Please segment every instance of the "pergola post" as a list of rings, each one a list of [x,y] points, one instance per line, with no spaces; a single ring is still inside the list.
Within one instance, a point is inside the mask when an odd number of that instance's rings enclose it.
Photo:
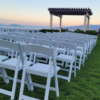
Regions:
[[[52,29],[52,16],[54,15],[50,14],[50,29]]]
[[[86,32],[86,23],[87,15],[85,13],[84,20],[84,26],[83,30]]]
[[[90,18],[88,16],[87,26],[87,30],[89,30],[89,26]]]
[[[60,21],[59,32],[61,32],[62,22],[62,16],[60,16]]]

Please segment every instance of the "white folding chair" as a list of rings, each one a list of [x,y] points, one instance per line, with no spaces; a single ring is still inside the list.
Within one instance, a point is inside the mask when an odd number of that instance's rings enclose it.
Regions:
[[[60,47],[55,48],[57,49],[57,53],[60,54],[65,54],[66,50],[67,49]],[[66,39],[58,38],[57,37],[53,39],[55,40],[53,41],[57,41],[66,42]]]
[[[80,41],[84,42],[84,58],[83,62],[85,62],[85,58],[86,60],[89,53],[89,41],[86,39],[78,39],[78,41]],[[77,49],[83,49],[83,47],[81,46],[77,46]],[[84,66],[84,65],[83,64],[83,66]]]
[[[68,80],[69,83],[71,78],[71,74],[73,72],[74,73],[74,77],[76,77],[76,45],[74,45],[70,43],[62,42],[61,41],[59,42],[57,41],[55,42],[55,44],[54,44],[56,47],[59,47],[60,46],[60,47],[63,47],[66,48],[67,54],[59,54],[59,55],[57,55],[56,60],[58,60],[69,64],[66,64],[67,66],[65,66],[66,68],[62,68],[60,70],[69,72],[68,77],[67,76],[58,75],[58,78],[62,78],[62,79]],[[71,52],[69,52],[70,50],[75,50],[75,52],[72,53]],[[67,67],[69,67],[69,69],[66,69]],[[71,69],[74,68],[74,71]],[[74,63],[74,66],[73,66]],[[69,63],[70,63],[70,64]]]
[[[12,49],[18,52],[19,54],[18,58],[14,58],[8,59],[2,62],[0,62],[0,71],[1,73],[0,77],[3,77],[4,82],[8,84],[9,83],[9,79],[13,81],[13,84],[12,91],[8,91],[6,90],[0,89],[0,93],[4,93],[3,94],[11,96],[11,100],[13,100],[15,95],[16,84],[17,80],[19,83],[20,81],[21,80],[17,79],[18,73],[18,71],[22,70],[23,68],[24,61],[21,52],[20,54],[20,50],[19,43],[10,42],[2,40],[0,40],[0,47],[4,47],[7,48]],[[6,70],[4,69],[8,69],[13,70],[15,71],[14,78],[7,76]],[[26,80],[27,82],[26,83],[28,87],[28,90],[31,91],[32,89],[32,87],[30,85],[30,79],[29,75],[26,74]],[[27,66],[30,66],[32,63],[33,62],[27,61]],[[20,59],[21,57],[21,61],[20,63]]]
[[[53,42],[51,41],[50,41],[43,39],[35,39],[35,43],[36,45],[40,45],[44,47],[51,48],[53,46]],[[48,57],[46,55],[40,54],[38,53],[36,57],[37,57],[37,61],[40,62],[47,63],[48,61]],[[41,59],[44,58],[46,59]]]
[[[2,62],[0,62],[0,68],[1,74],[6,83],[9,83],[9,78],[8,77],[5,69],[15,70],[13,71],[15,71],[14,78],[13,82],[12,91],[4,90],[5,89],[0,89],[0,93],[7,95],[11,97],[11,100],[13,100],[15,95],[16,85],[17,81],[18,71],[19,70],[23,67],[20,66],[20,58],[19,56],[17,60],[15,57],[15,62],[12,62],[12,59],[9,59]],[[19,45],[18,43],[14,43],[2,40],[0,40],[0,47],[3,47],[15,50],[19,52],[20,52]]]
[[[17,37],[13,36],[4,34],[0,34],[0,39],[6,40],[12,42],[12,41],[15,42],[15,38]],[[7,48],[2,48],[1,46],[0,50],[8,53],[8,57],[9,56],[13,57],[15,53],[15,51]]]
[[[47,77],[47,82],[45,87],[45,85],[41,85],[36,83],[31,82],[33,83],[30,83],[31,86],[35,86],[46,89],[45,91],[45,95],[44,100],[48,100],[49,90],[57,91],[56,92],[57,97],[59,96],[58,81],[57,76],[57,72],[60,68],[61,67],[57,67],[56,64],[55,52],[55,48],[48,48],[36,45],[30,45],[32,44],[28,45],[22,45],[21,48],[22,48],[21,50],[22,54],[26,52],[33,52],[35,53],[34,58],[34,64],[32,66],[28,67],[25,65],[27,65],[27,61],[25,57],[24,64],[22,79],[20,91],[19,100],[23,100],[21,99],[28,100],[40,100],[38,99],[27,96],[23,94],[25,81],[25,76],[26,72],[28,74],[32,74],[40,76]],[[36,53],[38,53],[49,56],[49,64],[35,63]],[[50,87],[51,76],[52,77],[54,76],[55,78],[55,89],[54,87]],[[51,56],[53,58],[53,62],[51,58]]]
[[[23,36],[17,36],[16,38],[16,42],[18,42],[22,44],[31,44],[35,43],[35,40],[31,38]],[[31,56],[26,58],[29,60],[30,62],[33,58],[34,53],[32,53],[28,54],[30,53],[26,54]]]
[[[84,53],[85,55],[84,50],[84,42],[76,40],[68,40],[69,44],[70,43],[78,45],[76,47],[76,63],[78,63],[78,67],[77,65],[76,67],[79,71],[81,67],[81,64],[82,62],[84,67],[84,58],[85,60],[84,56],[85,57]],[[75,52],[75,50],[71,50],[68,52]],[[82,48],[79,48],[80,47]]]

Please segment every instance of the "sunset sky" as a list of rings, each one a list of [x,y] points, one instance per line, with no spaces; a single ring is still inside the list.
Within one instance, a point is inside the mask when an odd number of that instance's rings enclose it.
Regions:
[[[95,25],[100,25],[100,0],[0,0],[0,23],[3,24],[7,25],[12,24],[28,25],[31,26],[49,26],[50,24],[50,14],[48,10],[48,8],[52,8],[50,7],[57,8],[68,8],[66,7],[73,8],[88,8],[92,9],[93,14],[90,18],[90,24]],[[79,25],[83,25],[84,21],[84,16],[63,16],[62,21],[62,26],[70,26]],[[59,17],[53,16],[53,26],[59,26]]]

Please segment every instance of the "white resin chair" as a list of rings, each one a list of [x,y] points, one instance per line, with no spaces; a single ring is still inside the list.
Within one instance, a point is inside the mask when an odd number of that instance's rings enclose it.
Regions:
[[[86,58],[87,60],[87,58],[89,54],[89,41],[86,39],[78,39],[78,41],[80,41],[84,42],[84,63]],[[77,49],[83,49],[83,47],[81,46],[77,46]],[[84,65],[83,64],[83,66],[84,66]]]
[[[4,34],[0,34],[0,39],[12,42],[12,41],[15,42],[16,37],[14,36]],[[9,56],[13,57],[15,53],[15,51],[7,48],[0,47],[0,51],[3,51],[8,53],[8,57]]]
[[[84,67],[84,58],[85,60],[84,56],[85,58],[84,46],[84,42],[76,40],[68,40],[69,43],[76,44],[76,63],[78,63],[78,67],[77,65],[76,67],[79,71],[81,67],[81,63],[82,63]],[[71,50],[68,52],[75,52],[75,50]],[[79,47],[80,47],[80,48],[79,49]]]
[[[56,46],[57,55],[58,54],[65,54],[66,50],[66,48],[65,47],[57,46],[59,47]],[[66,40],[61,40],[59,41],[58,39],[56,40],[56,39],[51,41],[56,42],[54,41],[59,42],[62,41],[60,42],[66,42]],[[63,62],[62,64],[60,63],[63,67]]]
[[[12,59],[9,59],[2,62],[0,62],[0,68],[1,74],[6,83],[9,83],[9,78],[8,77],[5,69],[15,70],[13,71],[15,71],[14,78],[13,82],[12,91],[5,90],[0,88],[0,93],[7,95],[11,97],[11,100],[13,100],[15,95],[16,85],[17,81],[18,71],[19,70],[21,69],[20,62],[20,58],[19,56],[17,60],[15,57],[15,62],[14,64],[14,59],[12,63]],[[20,52],[19,45],[18,43],[14,43],[2,40],[0,40],[0,47],[3,47],[15,50],[19,52]]]
[[[76,45],[74,45],[70,43],[62,42],[61,41],[59,42],[57,41],[55,42],[55,46],[58,47],[60,46],[60,47],[63,47],[66,48],[67,54],[59,54],[59,55],[57,55],[56,60],[62,61],[62,62],[68,63],[68,64],[66,64],[67,66],[65,66],[65,68],[61,68],[60,70],[65,71],[65,72],[69,72],[68,77],[67,76],[58,75],[58,78],[65,79],[65,80],[68,80],[69,83],[71,78],[71,73],[74,73],[74,77],[76,77]],[[69,52],[70,50],[75,50],[75,52],[73,52],[73,53]],[[69,67],[69,69],[66,69],[67,67]],[[74,68],[74,70],[71,69]],[[73,64],[75,65],[73,66]],[[57,64],[60,65],[57,63]],[[69,63],[70,63],[70,64]]]
[[[8,91],[3,89],[0,89],[0,93],[2,93],[6,95],[11,96],[11,100],[13,100],[15,95],[16,83],[21,81],[19,80],[17,80],[18,72],[19,71],[23,69],[23,61],[24,63],[22,55],[20,52],[20,50],[19,43],[10,42],[2,40],[0,40],[0,47],[11,49],[17,51],[19,54],[18,58],[16,58],[6,59],[5,61],[1,62],[0,63],[0,70],[1,74],[0,77],[2,77],[4,81],[4,82],[8,84],[10,79],[11,81],[12,79],[13,83],[12,91]],[[7,76],[6,70],[4,69],[9,69],[15,71],[14,78]],[[26,73],[26,79],[28,88],[31,92],[31,87],[29,83],[30,81],[29,77]],[[29,62],[28,60],[27,66],[30,66],[31,64],[30,60]],[[1,55],[0,57],[2,57]],[[21,61],[20,59],[21,57]]]
[[[35,43],[35,40],[31,38],[23,36],[17,36],[16,38],[16,42],[19,42],[21,44],[31,44]],[[27,58],[30,62],[33,58],[34,53],[31,53],[26,55],[30,55],[29,59],[27,56]]]
[[[51,41],[50,41],[43,39],[35,39],[35,43],[36,45],[40,45],[47,48],[51,48],[53,46],[53,42]],[[48,58],[48,56],[41,54],[38,53],[36,57],[37,57],[37,61],[40,62],[47,63],[48,61],[49,56]],[[45,58],[46,59],[41,59],[41,58]],[[38,58],[39,58],[39,59],[38,60]]]
[[[27,61],[26,59],[28,58],[25,58],[24,63],[24,65],[22,79],[20,91],[19,100],[24,100],[22,99],[27,100],[40,100],[38,99],[27,96],[23,94],[25,81],[25,77],[26,73],[28,74],[32,74],[40,76],[47,77],[47,81],[46,86],[44,85],[39,84],[31,82],[31,84],[30,82],[31,86],[35,86],[46,89],[45,92],[44,100],[48,100],[49,93],[49,89],[50,90],[56,91],[57,98],[59,95],[58,82],[57,75],[57,71],[61,68],[56,66],[56,62],[55,53],[56,55],[55,50],[55,48],[48,48],[36,45],[31,45],[31,44],[29,45],[22,45],[21,48],[22,48],[21,51],[22,53],[25,52],[23,53],[28,52],[33,52],[35,53],[34,60],[34,64],[32,66],[28,67],[27,66]],[[38,53],[49,56],[49,64],[37,63],[35,63],[36,54]],[[51,77],[55,76],[53,77],[55,77],[55,89],[54,87],[50,87]],[[53,58],[53,62],[51,58],[51,56]]]

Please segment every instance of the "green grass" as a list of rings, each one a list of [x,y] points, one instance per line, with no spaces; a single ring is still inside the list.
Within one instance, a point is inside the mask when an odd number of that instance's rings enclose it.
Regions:
[[[84,67],[81,67],[81,70],[77,70],[76,74],[77,74],[75,78],[73,74],[72,73],[71,82],[67,82],[67,81],[62,79],[58,79],[59,86],[59,90],[60,96],[58,97],[56,97],[56,92],[54,91],[50,91],[49,96],[49,100],[100,100],[100,38],[99,36],[97,43],[97,44],[90,55],[89,54],[87,61],[86,59]],[[37,87],[34,87],[34,91],[30,92],[31,91],[28,91],[27,87],[25,84],[24,93],[26,95],[38,98],[42,100],[44,99],[45,90]],[[33,81],[38,83],[45,84],[46,84],[46,78],[42,77],[40,77],[32,75],[32,77]],[[4,88],[8,90],[11,90],[12,86],[12,82],[11,80],[9,84],[6,84],[4,83],[2,78],[0,78],[0,88]],[[20,83],[17,83],[15,98],[15,100],[18,100],[20,88]],[[2,94],[0,94],[0,100],[10,100],[10,97]],[[7,74],[10,76],[13,76],[14,72],[9,70],[7,70]],[[54,78],[52,78],[51,82],[51,86],[54,86]],[[18,77],[20,79],[21,79],[22,73],[20,70]],[[66,73],[61,71],[60,70],[59,74],[62,74],[66,75]]]

